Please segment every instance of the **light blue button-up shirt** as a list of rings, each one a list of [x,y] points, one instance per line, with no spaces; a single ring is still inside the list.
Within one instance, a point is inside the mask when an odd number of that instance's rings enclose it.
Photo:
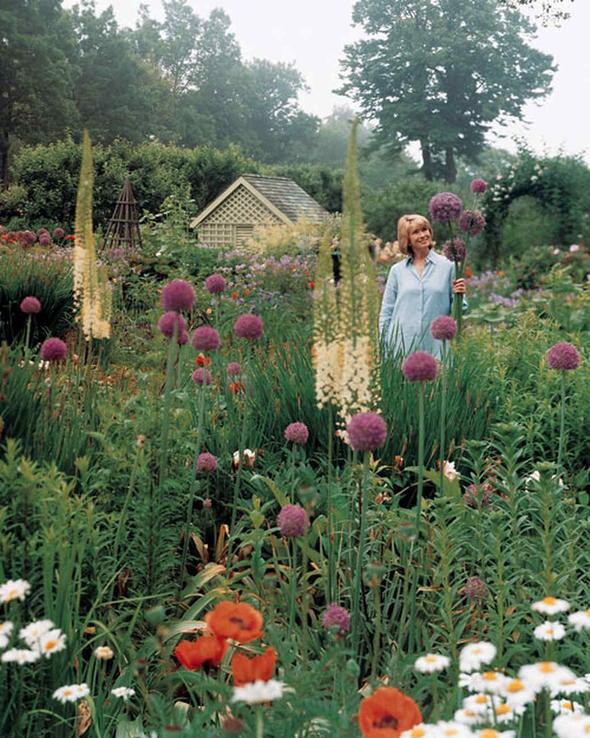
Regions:
[[[441,341],[434,339],[430,333],[430,325],[437,316],[450,314],[453,300],[452,283],[455,276],[455,264],[431,249],[427,255],[421,277],[410,257],[394,265],[390,270],[383,296],[379,319],[379,330],[380,338],[387,351],[396,355],[400,353],[404,356],[418,350],[426,351],[437,357],[441,356]],[[462,308],[466,308],[466,300]]]

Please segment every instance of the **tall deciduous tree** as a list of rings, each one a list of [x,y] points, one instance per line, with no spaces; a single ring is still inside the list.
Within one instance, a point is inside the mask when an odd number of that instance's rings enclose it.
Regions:
[[[72,79],[64,50],[73,42],[61,11],[60,0],[3,0],[0,9],[0,175],[4,186],[8,184],[9,153],[12,145],[16,139],[29,143],[48,141],[60,129],[75,122],[76,112],[72,100]]]
[[[502,122],[511,117],[520,117],[526,101],[544,96],[549,90],[553,70],[551,57],[529,46],[524,38],[534,33],[534,27],[519,13],[500,6],[495,0],[378,0],[357,0],[353,12],[353,22],[364,29],[367,38],[345,47],[344,82],[340,91],[358,103],[364,116],[376,122],[376,138],[391,149],[400,149],[410,142],[419,142],[422,156],[422,170],[426,178],[444,177],[447,182],[454,182],[456,175],[456,156],[474,159],[483,147],[487,130],[493,122]]]

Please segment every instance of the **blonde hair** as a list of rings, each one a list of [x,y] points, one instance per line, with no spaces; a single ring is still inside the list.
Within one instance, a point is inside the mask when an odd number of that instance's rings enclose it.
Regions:
[[[410,234],[419,227],[426,226],[430,232],[431,240],[433,235],[432,227],[428,219],[421,215],[417,214],[406,214],[399,218],[397,226],[397,239],[401,253],[405,255],[413,256],[413,251],[410,242]]]

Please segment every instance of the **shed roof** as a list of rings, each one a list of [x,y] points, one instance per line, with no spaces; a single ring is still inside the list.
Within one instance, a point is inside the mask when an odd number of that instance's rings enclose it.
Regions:
[[[328,215],[327,211],[295,182],[286,177],[245,174],[238,178],[216,198],[193,220],[191,225],[195,227],[217,208],[231,193],[241,186],[245,187],[284,222],[295,222],[301,219],[316,223],[323,221]]]

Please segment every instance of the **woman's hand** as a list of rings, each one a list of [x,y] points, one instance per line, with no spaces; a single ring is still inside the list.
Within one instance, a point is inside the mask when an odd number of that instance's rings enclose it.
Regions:
[[[453,293],[458,294],[466,294],[466,284],[464,278],[453,280],[453,284],[452,289]]]

